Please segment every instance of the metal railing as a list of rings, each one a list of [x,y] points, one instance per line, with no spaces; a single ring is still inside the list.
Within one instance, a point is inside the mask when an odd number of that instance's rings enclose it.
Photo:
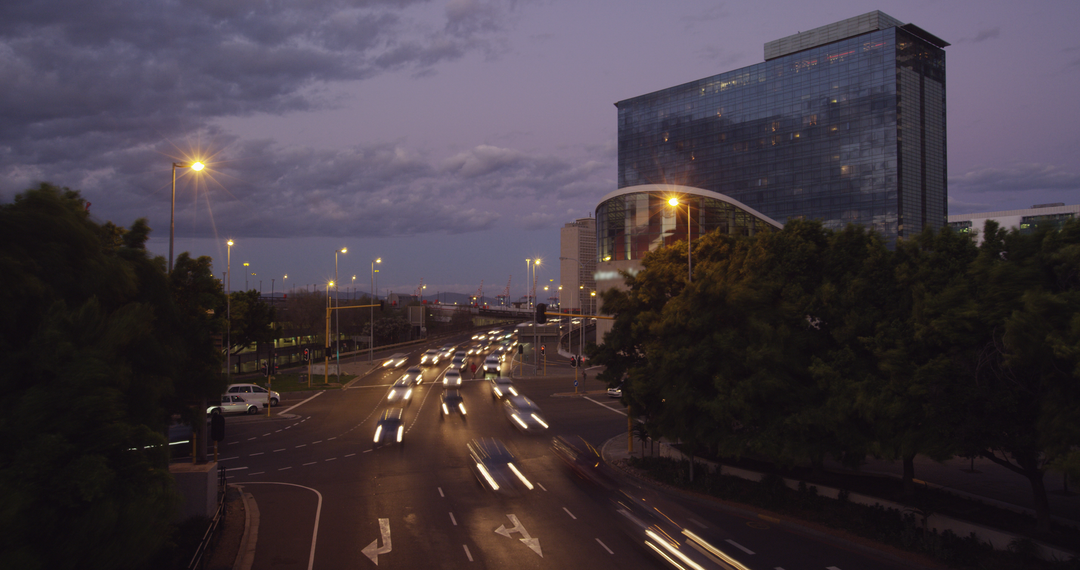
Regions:
[[[226,472],[223,465],[219,464],[218,471],[218,506],[213,517],[188,566],[188,570],[204,569],[208,563],[210,550],[217,536],[217,532],[224,521],[227,489]]]

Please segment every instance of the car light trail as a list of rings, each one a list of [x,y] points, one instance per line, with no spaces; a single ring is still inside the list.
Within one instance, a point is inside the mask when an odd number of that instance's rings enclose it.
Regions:
[[[513,463],[508,463],[507,465],[515,474],[526,486],[531,491],[534,487],[531,483],[516,467]]]

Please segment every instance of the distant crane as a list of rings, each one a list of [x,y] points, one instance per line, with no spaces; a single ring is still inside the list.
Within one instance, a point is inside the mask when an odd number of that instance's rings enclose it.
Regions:
[[[512,273],[508,279],[507,285],[504,291],[501,295],[497,295],[497,298],[500,299],[500,303],[504,305],[509,305],[510,291],[510,286],[512,278]]]
[[[482,303],[483,289],[483,281],[482,279],[476,294],[473,300],[474,302],[474,306],[478,306]]]

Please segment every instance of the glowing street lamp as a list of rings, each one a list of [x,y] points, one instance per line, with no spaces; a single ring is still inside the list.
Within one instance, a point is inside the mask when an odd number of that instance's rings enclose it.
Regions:
[[[169,272],[171,273],[173,266],[174,234],[174,229],[175,197],[176,193],[175,188],[176,177],[175,173],[177,168],[182,168],[189,167],[196,172],[201,171],[204,167],[203,163],[197,161],[190,164],[172,162],[172,186],[171,197],[170,220],[169,264]]]
[[[373,313],[373,309],[375,297],[375,287],[374,282],[375,264],[381,263],[381,258],[377,258],[371,261],[371,289],[372,293],[371,302],[372,307],[369,307],[369,330],[370,334],[369,341],[369,362],[373,361],[374,328]]]
[[[234,244],[233,240],[227,240],[227,286],[228,290],[227,299],[227,344],[226,348],[227,366],[227,385],[231,377],[231,288],[231,248]]]
[[[688,283],[692,282],[691,250],[691,215],[689,202],[687,202],[687,230],[688,252],[687,256],[688,258]],[[679,200],[673,196],[668,202],[669,205],[676,209],[679,204]]]
[[[338,378],[340,378],[340,332],[339,323],[340,317],[335,312],[335,346],[336,362],[338,367],[337,374]],[[340,306],[339,292],[338,281],[338,253],[347,254],[347,248],[343,246],[339,251],[335,251],[335,277],[334,284],[336,306]]]

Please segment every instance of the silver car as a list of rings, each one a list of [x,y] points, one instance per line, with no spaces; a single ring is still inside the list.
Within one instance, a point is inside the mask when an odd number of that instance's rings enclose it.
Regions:
[[[491,378],[489,381],[492,387],[492,394],[495,399],[501,399],[508,396],[517,396],[519,392],[514,388],[511,378],[499,377],[497,378]]]
[[[545,420],[538,406],[529,398],[523,395],[511,396],[504,398],[504,410],[508,418],[520,431],[531,433],[539,432],[548,429],[549,425]]]
[[[225,394],[221,396],[221,404],[209,407],[207,410],[208,415],[222,414],[241,413],[253,414],[258,413],[260,408],[257,403],[246,401],[242,396],[235,394]]]
[[[226,393],[239,395],[247,400],[258,401],[264,406],[268,399],[271,407],[276,406],[280,403],[280,394],[276,391],[270,391],[256,384],[239,383],[237,384],[231,384],[226,388]]]

